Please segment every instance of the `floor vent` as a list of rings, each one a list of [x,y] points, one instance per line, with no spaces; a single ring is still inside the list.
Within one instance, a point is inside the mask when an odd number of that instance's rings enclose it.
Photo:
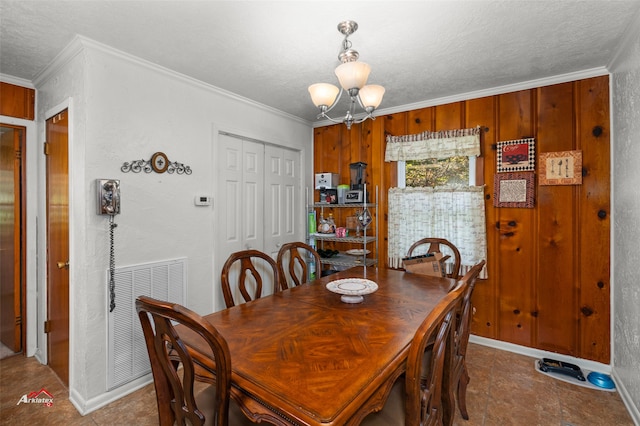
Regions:
[[[109,319],[107,387],[109,391],[142,376],[150,372],[150,365],[141,327],[135,308],[135,300],[138,296],[144,295],[185,305],[186,259],[182,258],[167,261],[135,265],[116,269],[114,276],[115,280],[116,308],[108,314]]]

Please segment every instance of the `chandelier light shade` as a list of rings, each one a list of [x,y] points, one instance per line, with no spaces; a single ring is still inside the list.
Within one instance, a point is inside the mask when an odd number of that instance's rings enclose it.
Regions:
[[[344,90],[347,90],[355,88],[360,89],[365,86],[370,72],[370,67],[367,63],[353,61],[341,64],[335,69],[335,73],[338,79],[340,84]]]
[[[311,96],[312,100],[316,107],[329,106],[333,105],[337,97],[339,92],[339,88],[334,85],[326,83],[317,83],[317,84],[310,85],[308,89]]]
[[[347,38],[358,29],[358,24],[353,21],[344,21],[337,25],[338,31],[344,35],[344,39],[342,43],[342,50],[338,56],[341,64],[334,70],[340,84],[340,88],[332,84],[326,83],[313,84],[308,88],[312,101],[316,107],[320,108],[320,113],[317,118],[323,118],[335,123],[344,123],[350,130],[352,123],[360,123],[369,118],[374,119],[373,112],[379,107],[385,92],[384,86],[376,85],[366,85],[371,69],[369,65],[363,62],[358,62],[359,53],[351,48],[352,44]],[[344,92],[350,97],[349,107],[342,119],[331,118],[327,113],[335,107]],[[353,116],[356,112],[356,105],[363,109],[364,116],[357,119]]]
[[[360,89],[359,94],[363,105],[365,109],[372,107],[374,109],[378,108],[382,100],[385,90],[383,86],[377,85],[366,85]]]

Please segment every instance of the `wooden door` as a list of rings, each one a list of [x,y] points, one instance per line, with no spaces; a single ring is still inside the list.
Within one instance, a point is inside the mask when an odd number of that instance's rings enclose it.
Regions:
[[[0,232],[0,325],[0,341],[8,348],[15,352],[22,352],[22,297],[24,286],[24,262],[23,255],[25,236],[22,230],[24,211],[22,184],[23,180],[22,169],[23,155],[21,146],[26,129],[5,125],[0,128],[0,172],[3,176],[0,180]]]
[[[45,324],[45,330],[48,334],[48,364],[64,383],[68,385],[69,363],[69,238],[68,155],[68,111],[64,110],[46,121],[46,153],[46,202],[47,224],[47,320]]]

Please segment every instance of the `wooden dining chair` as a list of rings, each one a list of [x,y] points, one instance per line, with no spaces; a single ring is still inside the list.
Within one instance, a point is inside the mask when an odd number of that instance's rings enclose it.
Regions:
[[[261,297],[265,281],[273,284],[273,293],[279,292],[281,286],[278,268],[276,263],[269,255],[257,250],[246,250],[233,253],[228,258],[222,268],[221,277],[221,283],[225,302],[227,309],[243,302],[234,300],[232,287],[230,282],[232,273],[238,272],[237,286],[244,301],[247,302]],[[239,270],[235,267],[239,265]]]
[[[445,363],[450,346],[452,327],[455,322],[455,314],[458,310],[462,300],[464,288],[460,284],[440,301],[422,323],[416,332],[409,348],[406,364],[406,373],[395,382],[383,407],[380,412],[370,414],[362,420],[361,426],[385,426],[404,425],[409,426],[442,425],[444,411],[442,393]],[[433,345],[429,362],[426,366],[423,361],[426,348],[429,344]]]
[[[466,405],[466,389],[470,380],[466,364],[466,352],[468,344],[473,313],[473,307],[471,301],[476,281],[486,262],[482,260],[471,268],[460,281],[463,288],[463,294],[462,301],[456,314],[456,323],[453,330],[452,349],[449,353],[451,358],[447,360],[445,370],[445,379],[443,387],[443,397],[446,407],[450,407],[451,411],[444,411],[445,426],[453,424],[455,405],[455,395],[456,393],[460,413],[463,419],[468,420],[469,416]]]
[[[316,250],[308,244],[301,242],[289,242],[281,246],[277,256],[277,263],[280,276],[280,282],[282,291],[289,288],[289,284],[296,286],[303,284],[309,281],[308,279],[311,265],[310,262],[314,262],[315,277],[320,277],[322,268],[320,256]]]
[[[135,302],[136,308],[142,327],[151,367],[155,388],[160,426],[187,425],[248,425],[252,424],[230,397],[231,371],[231,359],[226,340],[213,326],[196,313],[180,305],[141,296]],[[181,324],[198,334],[208,345],[215,363],[215,385],[195,384],[194,361],[176,331],[174,324]],[[205,388],[198,393],[198,388]]]
[[[457,247],[448,240],[440,238],[424,238],[417,241],[411,245],[407,253],[407,257],[415,256],[421,254],[432,253],[436,253],[436,252],[451,256],[453,260],[453,265],[450,272],[446,274],[447,277],[456,279],[458,278],[461,264],[461,256]],[[427,245],[426,251],[422,246]]]

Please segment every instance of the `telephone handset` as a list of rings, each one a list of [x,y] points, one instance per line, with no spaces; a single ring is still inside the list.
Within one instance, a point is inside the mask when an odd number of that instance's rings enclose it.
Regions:
[[[97,191],[98,197],[97,214],[102,215],[115,215],[120,214],[120,181],[112,179],[97,179]]]
[[[96,179],[97,192],[97,215],[108,215],[109,219],[109,234],[110,245],[109,268],[109,285],[110,313],[115,309],[115,271],[114,230],[117,226],[114,220],[115,215],[120,214],[120,181],[115,179]]]

